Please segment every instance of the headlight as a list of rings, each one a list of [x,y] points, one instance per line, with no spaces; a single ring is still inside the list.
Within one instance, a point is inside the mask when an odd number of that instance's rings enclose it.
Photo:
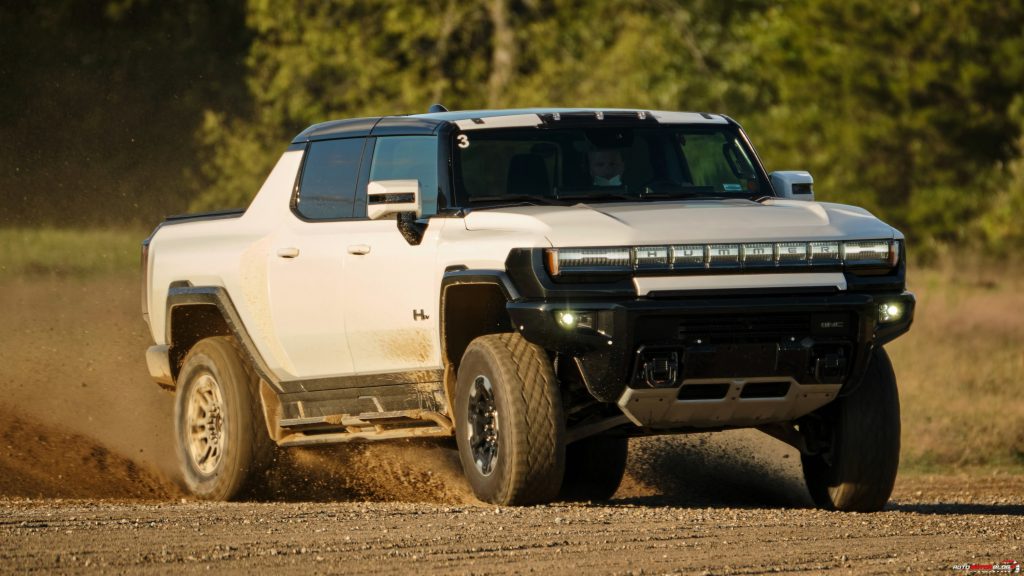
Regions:
[[[872,241],[849,241],[843,243],[843,259],[846,264],[852,266],[868,266],[894,265],[898,258],[898,243],[885,240],[874,240]]]
[[[547,250],[547,262],[549,270],[553,276],[568,273],[590,273],[629,272],[633,270],[630,248],[612,248],[573,248],[553,249]]]

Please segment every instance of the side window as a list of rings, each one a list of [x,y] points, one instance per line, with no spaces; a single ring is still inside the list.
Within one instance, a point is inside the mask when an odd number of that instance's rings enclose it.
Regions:
[[[437,214],[438,182],[438,163],[437,138],[432,136],[399,136],[395,137],[381,137],[376,140],[369,181],[382,180],[414,179],[419,181],[424,216]]]
[[[306,218],[314,220],[332,220],[352,217],[354,213],[354,201],[356,194],[356,185],[364,142],[363,137],[338,140],[318,141],[310,144],[305,161],[295,206],[298,213]]]

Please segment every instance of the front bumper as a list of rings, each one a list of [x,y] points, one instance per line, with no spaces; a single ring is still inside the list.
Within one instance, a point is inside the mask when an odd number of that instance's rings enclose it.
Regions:
[[[574,302],[526,301],[508,303],[508,314],[523,337],[548,350],[573,358],[591,395],[601,402],[617,403],[636,424],[650,427],[751,425],[792,419],[811,411],[853,388],[866,370],[871,350],[908,331],[913,318],[915,298],[910,292],[868,293],[839,292],[790,296],[716,296],[664,299],[582,300]],[[900,320],[883,324],[878,321],[879,304],[901,302],[905,312]],[[567,328],[556,322],[556,313],[567,310],[589,317],[587,324]]]

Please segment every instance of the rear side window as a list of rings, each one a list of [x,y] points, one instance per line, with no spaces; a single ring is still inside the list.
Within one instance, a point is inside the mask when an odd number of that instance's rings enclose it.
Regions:
[[[333,220],[353,217],[360,162],[365,139],[361,138],[311,142],[307,153],[295,206],[296,211],[305,218],[313,220]]]
[[[438,162],[437,139],[433,136],[393,136],[377,138],[373,155],[373,161],[369,177],[370,181],[386,180],[416,179],[419,183],[424,216],[437,214],[438,184]]]

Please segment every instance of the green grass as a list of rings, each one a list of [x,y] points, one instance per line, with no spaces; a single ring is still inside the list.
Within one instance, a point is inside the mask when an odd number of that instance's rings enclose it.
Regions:
[[[147,236],[149,231],[112,229],[6,228],[0,228],[0,278],[30,277],[51,275],[85,277],[137,271],[139,266],[141,241]]]

